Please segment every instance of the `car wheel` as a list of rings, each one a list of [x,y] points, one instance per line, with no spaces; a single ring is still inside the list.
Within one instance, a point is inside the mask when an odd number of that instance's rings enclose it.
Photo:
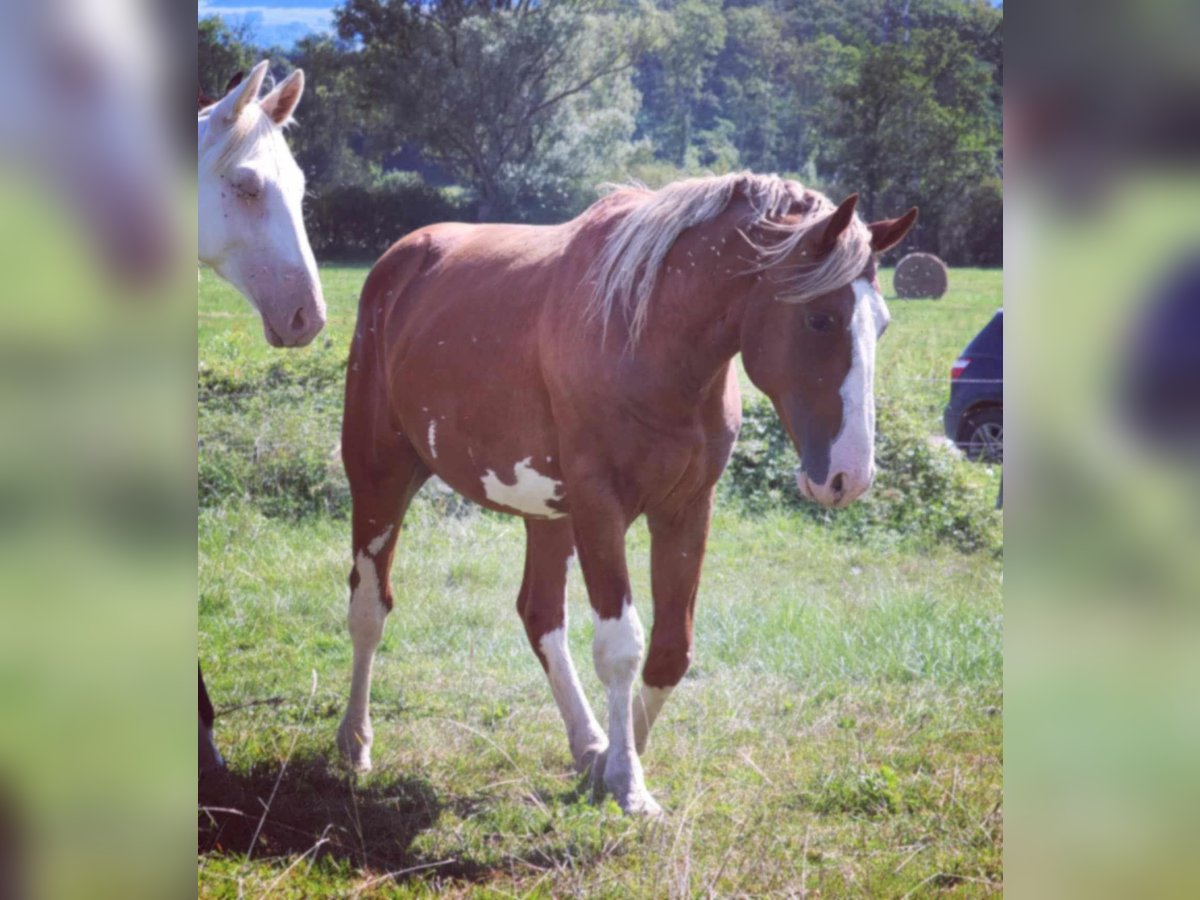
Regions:
[[[959,444],[968,459],[987,462],[1003,462],[1003,409],[994,407],[975,411],[965,415],[961,429]]]

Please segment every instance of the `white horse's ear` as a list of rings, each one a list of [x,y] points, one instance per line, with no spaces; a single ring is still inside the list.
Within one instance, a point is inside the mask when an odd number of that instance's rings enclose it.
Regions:
[[[269,61],[265,60],[255,66],[244,80],[230,91],[218,104],[213,113],[212,120],[229,126],[238,120],[249,103],[256,99],[267,73]]]
[[[303,70],[296,69],[261,101],[262,108],[276,125],[284,125],[289,121],[302,95],[304,87],[304,77]]]

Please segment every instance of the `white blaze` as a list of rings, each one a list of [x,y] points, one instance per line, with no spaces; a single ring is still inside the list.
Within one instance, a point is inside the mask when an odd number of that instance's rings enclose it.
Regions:
[[[427,437],[431,455],[435,459],[437,458],[436,441],[436,420],[430,420]]]
[[[855,306],[851,325],[852,359],[850,368],[840,390],[843,407],[842,426],[831,448],[829,474],[844,473],[848,481],[845,487],[847,495],[857,496],[868,486],[872,475],[875,420],[875,408],[873,395],[874,363],[877,336],[888,315],[882,298],[869,282],[859,278],[851,284],[855,295]]]
[[[514,484],[506,484],[491,468],[481,480],[487,497],[492,502],[529,515],[545,518],[559,518],[566,514],[548,505],[552,501],[561,500],[562,483],[538,472],[531,465],[532,457],[527,457],[514,465]]]

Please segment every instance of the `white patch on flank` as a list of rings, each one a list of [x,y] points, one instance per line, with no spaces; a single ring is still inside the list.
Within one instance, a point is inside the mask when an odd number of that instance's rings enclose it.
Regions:
[[[436,420],[431,419],[428,430],[427,438],[431,455],[435,460],[437,458],[436,443]]]
[[[542,636],[539,642],[539,647],[547,663],[547,673],[553,695],[567,728],[569,745],[576,763],[585,763],[588,754],[602,752],[606,743],[605,737],[586,699],[569,651],[565,625]]]
[[[528,515],[546,518],[559,518],[566,514],[548,505],[550,501],[561,500],[562,483],[537,472],[531,465],[532,457],[527,457],[514,465],[514,484],[505,484],[491,468],[481,480],[487,497],[490,501]]]
[[[356,769],[367,770],[371,767],[370,749],[373,737],[369,714],[369,695],[374,652],[381,638],[387,610],[383,603],[380,583],[374,561],[361,551],[356,557],[355,570],[358,576],[358,583],[351,596],[348,623],[353,645],[353,663],[351,689],[347,709],[338,733],[339,746]]]
[[[394,526],[390,524],[386,530],[371,541],[368,545],[367,550],[371,556],[377,555],[382,549],[393,530]]]

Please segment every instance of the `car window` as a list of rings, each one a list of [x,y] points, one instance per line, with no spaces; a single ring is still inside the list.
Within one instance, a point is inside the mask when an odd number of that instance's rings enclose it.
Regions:
[[[1001,311],[996,313],[988,323],[970,343],[967,348],[965,355],[970,356],[979,356],[984,355],[998,357],[1003,357],[1003,313]]]

